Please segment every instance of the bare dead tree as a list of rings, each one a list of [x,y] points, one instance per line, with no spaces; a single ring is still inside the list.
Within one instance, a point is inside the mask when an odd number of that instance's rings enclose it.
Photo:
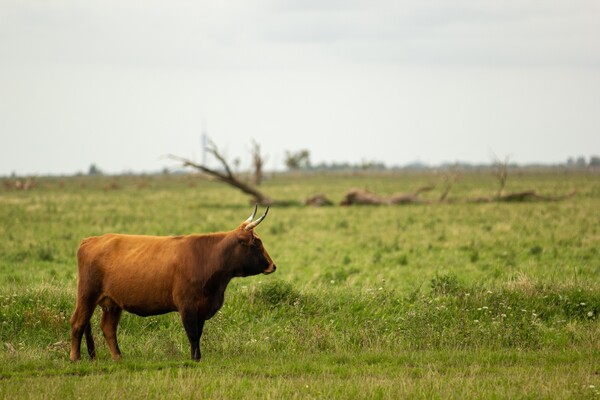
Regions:
[[[504,161],[501,161],[498,157],[494,156],[495,160],[494,159],[494,164],[496,168],[495,174],[498,181],[499,185],[498,191],[496,197],[501,199],[505,187],[508,176],[508,170],[509,156],[505,157]]]
[[[228,184],[238,189],[252,197],[252,202],[262,205],[272,205],[278,203],[283,203],[274,200],[269,197],[250,184],[244,182],[234,175],[226,159],[218,150],[215,144],[210,140],[207,149],[207,151],[215,157],[220,163],[223,169],[223,171],[210,168],[205,165],[197,163],[183,157],[172,155],[168,155],[169,158],[181,162],[184,167],[192,167],[214,178],[218,181]]]
[[[263,177],[263,167],[267,159],[267,158],[261,155],[260,145],[254,140],[252,142],[252,147],[251,151],[252,155],[253,175],[253,181],[254,185],[258,186],[262,183]]]
[[[458,172],[451,170],[444,174],[443,181],[443,190],[437,202],[444,203],[446,200],[448,195],[456,182],[459,178]]]

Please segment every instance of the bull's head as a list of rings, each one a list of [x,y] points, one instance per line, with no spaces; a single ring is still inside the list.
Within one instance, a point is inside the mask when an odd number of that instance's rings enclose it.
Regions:
[[[260,274],[260,273],[269,274],[276,270],[276,266],[264,247],[261,240],[253,229],[262,222],[269,211],[269,206],[261,217],[253,221],[257,211],[256,205],[254,211],[247,220],[243,222],[237,230],[238,243],[240,244],[240,258],[242,266],[241,276],[248,276]]]

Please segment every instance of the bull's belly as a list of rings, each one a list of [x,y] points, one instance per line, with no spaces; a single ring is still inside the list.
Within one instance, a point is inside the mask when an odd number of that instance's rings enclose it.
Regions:
[[[136,315],[144,317],[164,314],[178,310],[171,308],[156,308],[150,309],[146,308],[142,308],[134,306],[128,306],[124,308],[125,310]]]
[[[104,310],[114,308],[119,308],[131,313],[144,317],[147,316],[158,315],[176,311],[178,310],[174,305],[166,302],[158,302],[154,300],[148,300],[144,301],[140,299],[139,301],[133,301],[130,299],[122,299],[116,298],[113,296],[103,295],[97,304]]]

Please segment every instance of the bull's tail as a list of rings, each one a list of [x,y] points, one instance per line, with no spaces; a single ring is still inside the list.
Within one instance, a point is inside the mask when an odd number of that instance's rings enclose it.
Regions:
[[[85,328],[85,336],[88,353],[91,359],[94,359],[96,355],[94,339],[91,330],[91,321],[88,321],[88,322]]]

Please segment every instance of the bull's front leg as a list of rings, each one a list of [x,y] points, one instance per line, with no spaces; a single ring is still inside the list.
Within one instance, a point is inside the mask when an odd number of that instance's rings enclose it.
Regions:
[[[200,340],[204,326],[205,320],[199,317],[197,310],[185,310],[181,312],[182,321],[191,346],[191,356],[192,360],[197,361],[201,360],[200,344]]]

